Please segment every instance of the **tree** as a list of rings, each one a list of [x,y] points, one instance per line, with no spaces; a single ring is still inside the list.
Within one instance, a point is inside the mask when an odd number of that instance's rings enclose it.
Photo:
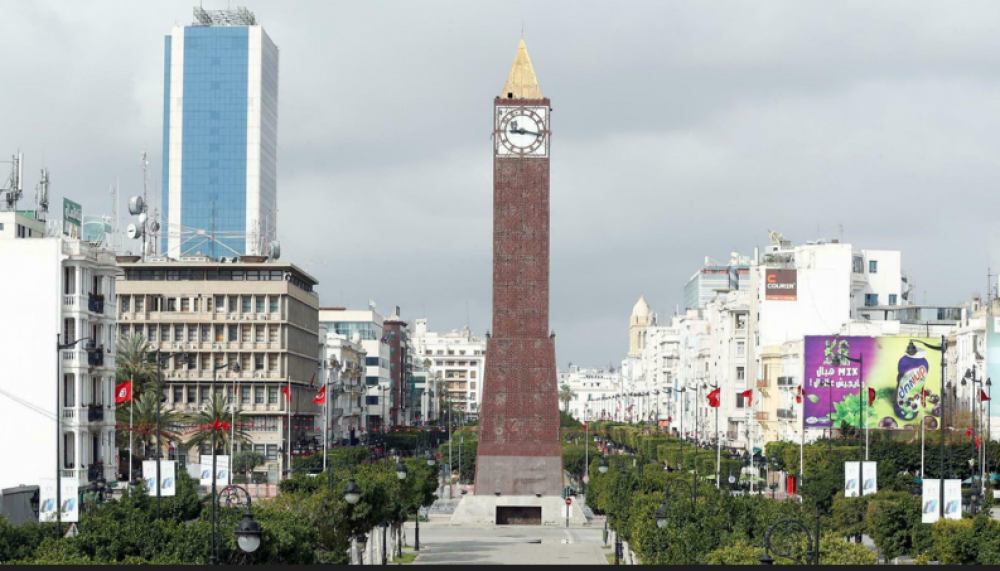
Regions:
[[[144,459],[155,458],[157,433],[159,437],[161,450],[166,451],[171,444],[180,442],[180,435],[176,427],[184,421],[179,414],[171,410],[160,410],[159,434],[157,430],[157,408],[158,402],[155,382],[148,387],[155,389],[145,391],[136,399],[128,403],[121,403],[116,409],[116,446],[121,450],[129,449],[130,439],[134,442],[136,459]],[[133,469],[137,467],[133,462]]]
[[[134,392],[141,392],[148,383],[156,380],[156,368],[155,363],[151,361],[151,347],[146,337],[140,334],[122,337],[117,344],[116,359],[116,378],[119,383],[130,379],[134,381]]]
[[[237,410],[233,419],[233,414],[220,393],[215,393],[210,401],[197,414],[187,416],[189,421],[193,425],[194,433],[185,446],[191,448],[206,446],[211,446],[214,433],[217,452],[230,448],[231,433],[235,434],[236,441],[244,444],[249,443],[250,439],[245,425],[245,416],[241,410]]]
[[[265,455],[259,452],[250,450],[243,450],[235,455],[233,462],[233,471],[244,473],[245,481],[249,483],[251,480],[251,474],[255,468],[265,464],[267,460]]]
[[[558,395],[559,399],[563,404],[563,410],[568,412],[568,408],[569,404],[577,395],[568,385],[565,384],[560,387]]]

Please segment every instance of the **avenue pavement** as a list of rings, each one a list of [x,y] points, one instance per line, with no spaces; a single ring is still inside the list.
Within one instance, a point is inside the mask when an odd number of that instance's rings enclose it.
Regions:
[[[594,519],[588,526],[562,527],[516,526],[451,526],[446,515],[432,515],[430,521],[420,525],[421,550],[414,564],[439,565],[607,565],[606,554],[612,551],[603,548],[602,535],[603,519]],[[409,523],[406,527],[406,544],[413,546],[414,532],[413,525]]]

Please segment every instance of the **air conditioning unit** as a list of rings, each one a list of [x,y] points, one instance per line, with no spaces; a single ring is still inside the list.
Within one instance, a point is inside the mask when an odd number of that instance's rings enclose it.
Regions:
[[[190,343],[189,346],[190,349],[197,349],[197,343]]]
[[[263,373],[255,373],[254,376],[254,378],[263,378]]]
[[[215,349],[220,349],[221,347],[221,345],[217,343],[213,343],[215,344],[212,344],[212,348]]]
[[[172,343],[172,348],[176,349],[179,348],[179,344],[175,343],[173,345]]]
[[[267,320],[268,317],[267,314],[258,314],[258,320]]]
[[[245,314],[247,315],[243,315],[243,319],[246,320],[251,320],[253,319],[253,315],[251,314]]]

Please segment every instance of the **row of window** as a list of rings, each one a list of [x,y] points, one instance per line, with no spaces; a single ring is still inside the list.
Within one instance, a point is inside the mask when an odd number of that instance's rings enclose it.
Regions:
[[[172,270],[150,269],[127,269],[125,275],[127,281],[284,281],[285,272],[280,270],[203,269],[182,269]]]
[[[204,305],[204,312],[251,314],[276,313],[280,312],[280,296],[276,295],[214,295],[216,296],[176,297],[150,296],[149,309],[155,312],[163,311],[167,312],[196,313],[201,312]],[[140,295],[132,296],[123,294],[120,298],[121,312],[131,312],[134,304],[134,312],[144,312],[146,308],[146,296]]]
[[[449,349],[446,354],[445,351],[440,349],[436,351],[430,350],[426,351],[426,355],[456,355],[456,351]],[[481,350],[474,350],[468,353],[471,355],[481,355],[485,354],[485,351]],[[457,355],[466,355],[466,350],[458,350]]]
[[[434,365],[438,367],[447,366],[458,366],[462,367],[466,366],[471,367],[475,367],[479,365],[479,363],[472,361],[445,361],[437,360]]]
[[[239,386],[240,404],[278,404],[280,387],[276,385],[260,386]],[[211,386],[181,386],[172,386],[172,403],[179,404],[184,403],[188,404],[207,403],[211,400]],[[233,404],[233,386],[226,386],[218,391],[228,404]]]
[[[135,335],[142,335],[150,342],[208,342],[279,343],[281,339],[279,324],[165,324],[132,324],[123,323],[119,325],[119,336],[123,338]]]
[[[879,306],[879,294],[865,294],[865,306],[868,307]],[[897,294],[888,294],[888,305],[893,306],[897,305]]]

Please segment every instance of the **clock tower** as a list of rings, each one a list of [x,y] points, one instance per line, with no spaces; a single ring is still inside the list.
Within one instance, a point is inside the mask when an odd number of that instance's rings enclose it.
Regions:
[[[563,485],[557,378],[554,338],[549,329],[550,182],[550,100],[542,95],[523,38],[504,88],[493,104],[493,257],[493,297],[492,334],[487,341],[486,365],[480,423],[475,495],[480,496],[559,496]]]

